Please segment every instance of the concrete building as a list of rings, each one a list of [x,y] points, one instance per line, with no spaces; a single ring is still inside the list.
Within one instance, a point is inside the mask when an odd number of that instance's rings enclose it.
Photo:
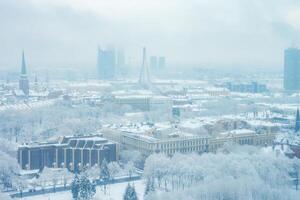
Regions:
[[[125,54],[123,49],[118,49],[117,54],[116,65],[117,63],[118,70],[125,67]]]
[[[164,69],[166,66],[166,61],[165,57],[162,57],[162,56],[158,58],[158,68],[160,69]]]
[[[118,153],[119,149],[117,144],[106,139],[99,135],[92,135],[90,136],[66,136],[59,138],[56,142],[51,142],[27,144],[23,145],[18,148],[18,162],[22,169],[26,169],[30,170],[35,169],[39,169],[41,170],[45,167],[52,167],[56,168],[63,167],[70,169],[72,171],[77,170],[84,166],[92,166],[96,165],[100,166],[101,162],[105,159],[109,162],[112,161],[116,161],[118,157]]]
[[[223,146],[227,143],[236,143],[242,145],[252,145],[259,146],[272,145],[275,138],[275,133],[268,132],[262,133],[258,133],[255,131],[248,129],[235,129],[228,131],[218,133],[210,134],[200,131],[193,131],[188,128],[185,129],[179,126],[174,127],[170,124],[132,124],[127,126],[123,125],[117,126],[112,126],[104,127],[103,132],[105,137],[120,143],[123,148],[137,150],[143,153],[148,154],[159,152],[170,155],[178,152],[182,153],[199,152],[197,153],[208,152],[214,152],[219,148]]]
[[[98,58],[97,62],[98,68],[99,78],[105,80],[113,79],[115,76],[116,59],[115,52],[114,48],[109,48],[105,50],[98,48]]]
[[[150,59],[150,66],[151,70],[157,70],[158,64],[157,56],[151,56]]]
[[[157,152],[163,153],[168,155],[172,155],[176,153],[202,152],[207,151],[208,143],[208,137],[202,136],[197,136],[184,133],[180,132],[176,132],[178,133],[169,134],[168,137],[160,139],[154,137],[150,137],[146,135],[140,135],[128,133],[123,133],[121,139],[121,144],[125,146],[128,150],[129,149],[137,150],[144,153],[149,154]]]
[[[255,131],[246,129],[235,129],[237,130],[233,130],[220,133],[215,137],[210,138],[209,140],[208,151],[213,152],[217,151],[217,149],[224,146],[224,144],[229,142],[238,144],[243,145],[265,146],[267,145],[268,146],[272,145],[275,138],[275,134],[273,133],[265,133],[257,134]]]
[[[287,90],[300,90],[300,49],[294,48],[289,48],[284,51],[284,89]]]
[[[115,104],[122,105],[128,105],[132,107],[132,108],[136,110],[147,111],[164,110],[169,112],[171,114],[172,110],[173,103],[171,98],[165,96],[149,95],[125,95],[123,96],[115,96],[113,100]]]
[[[267,92],[267,86],[265,84],[261,84],[256,82],[246,83],[238,83],[228,82],[223,85],[227,88],[227,89],[233,92],[250,93],[260,93]]]
[[[156,124],[155,126],[145,123],[147,124],[133,124],[126,126],[114,126],[104,127],[103,131],[104,135],[114,141],[118,141],[123,148],[139,151],[143,153],[148,154],[159,152],[166,154],[171,155],[178,152],[182,153],[195,152],[202,152],[206,151],[208,142],[208,135],[194,135],[190,133],[178,130],[173,128],[167,123]]]

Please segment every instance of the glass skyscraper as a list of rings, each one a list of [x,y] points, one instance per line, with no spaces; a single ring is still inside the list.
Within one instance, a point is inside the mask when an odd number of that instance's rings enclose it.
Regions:
[[[289,48],[285,50],[284,55],[284,89],[287,90],[300,90],[300,49],[294,48]]]

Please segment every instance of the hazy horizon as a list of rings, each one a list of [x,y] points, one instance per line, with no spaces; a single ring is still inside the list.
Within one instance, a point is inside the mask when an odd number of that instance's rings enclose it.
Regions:
[[[25,1],[15,0],[1,0],[0,5],[0,20],[1,24],[0,41],[0,69],[19,69],[22,49],[25,50],[28,65],[34,69],[51,67],[64,69],[69,67],[93,69],[96,65],[97,45],[104,47],[111,44],[124,49],[127,62],[137,65],[141,59],[141,47],[146,46],[148,50],[148,55],[165,55],[169,66],[182,66],[222,68],[239,66],[281,70],[283,63],[283,50],[291,45],[298,46],[300,30],[300,2],[295,0],[280,1],[276,0],[251,1],[247,0],[231,0],[227,1],[215,0],[189,1],[188,3],[182,0],[150,1],[133,0],[129,2],[119,0],[105,1],[83,0],[69,0],[65,1],[53,0],[29,0]]]

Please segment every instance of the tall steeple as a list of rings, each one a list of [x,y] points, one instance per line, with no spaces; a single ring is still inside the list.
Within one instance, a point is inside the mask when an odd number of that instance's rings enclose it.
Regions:
[[[19,89],[23,91],[23,92],[27,97],[29,94],[29,82],[27,76],[26,64],[25,59],[25,55],[23,50],[22,54],[22,58],[21,71],[19,82]]]
[[[295,132],[298,132],[300,129],[300,115],[299,108],[297,108],[296,117],[295,128]]]
[[[144,47],[143,50],[143,59],[140,73],[139,80],[139,84],[144,87],[147,88],[149,87],[151,82],[150,77],[149,71],[146,61],[147,57],[146,59],[146,47]]]

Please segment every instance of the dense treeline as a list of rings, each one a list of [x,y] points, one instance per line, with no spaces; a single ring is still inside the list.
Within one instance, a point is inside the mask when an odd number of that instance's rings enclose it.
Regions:
[[[208,154],[198,155],[194,154],[190,155],[177,154],[172,157],[167,157],[161,154],[156,154],[149,157],[146,161],[144,175],[148,181],[152,181],[156,188],[166,192],[153,193],[146,196],[152,197],[149,199],[182,199],[186,196],[184,199],[279,199],[297,199],[294,183],[291,176],[292,173],[300,173],[300,160],[296,159],[290,159],[282,155],[275,155],[270,149],[257,149],[253,147],[242,147],[244,148],[235,147],[228,151],[215,154]]]

